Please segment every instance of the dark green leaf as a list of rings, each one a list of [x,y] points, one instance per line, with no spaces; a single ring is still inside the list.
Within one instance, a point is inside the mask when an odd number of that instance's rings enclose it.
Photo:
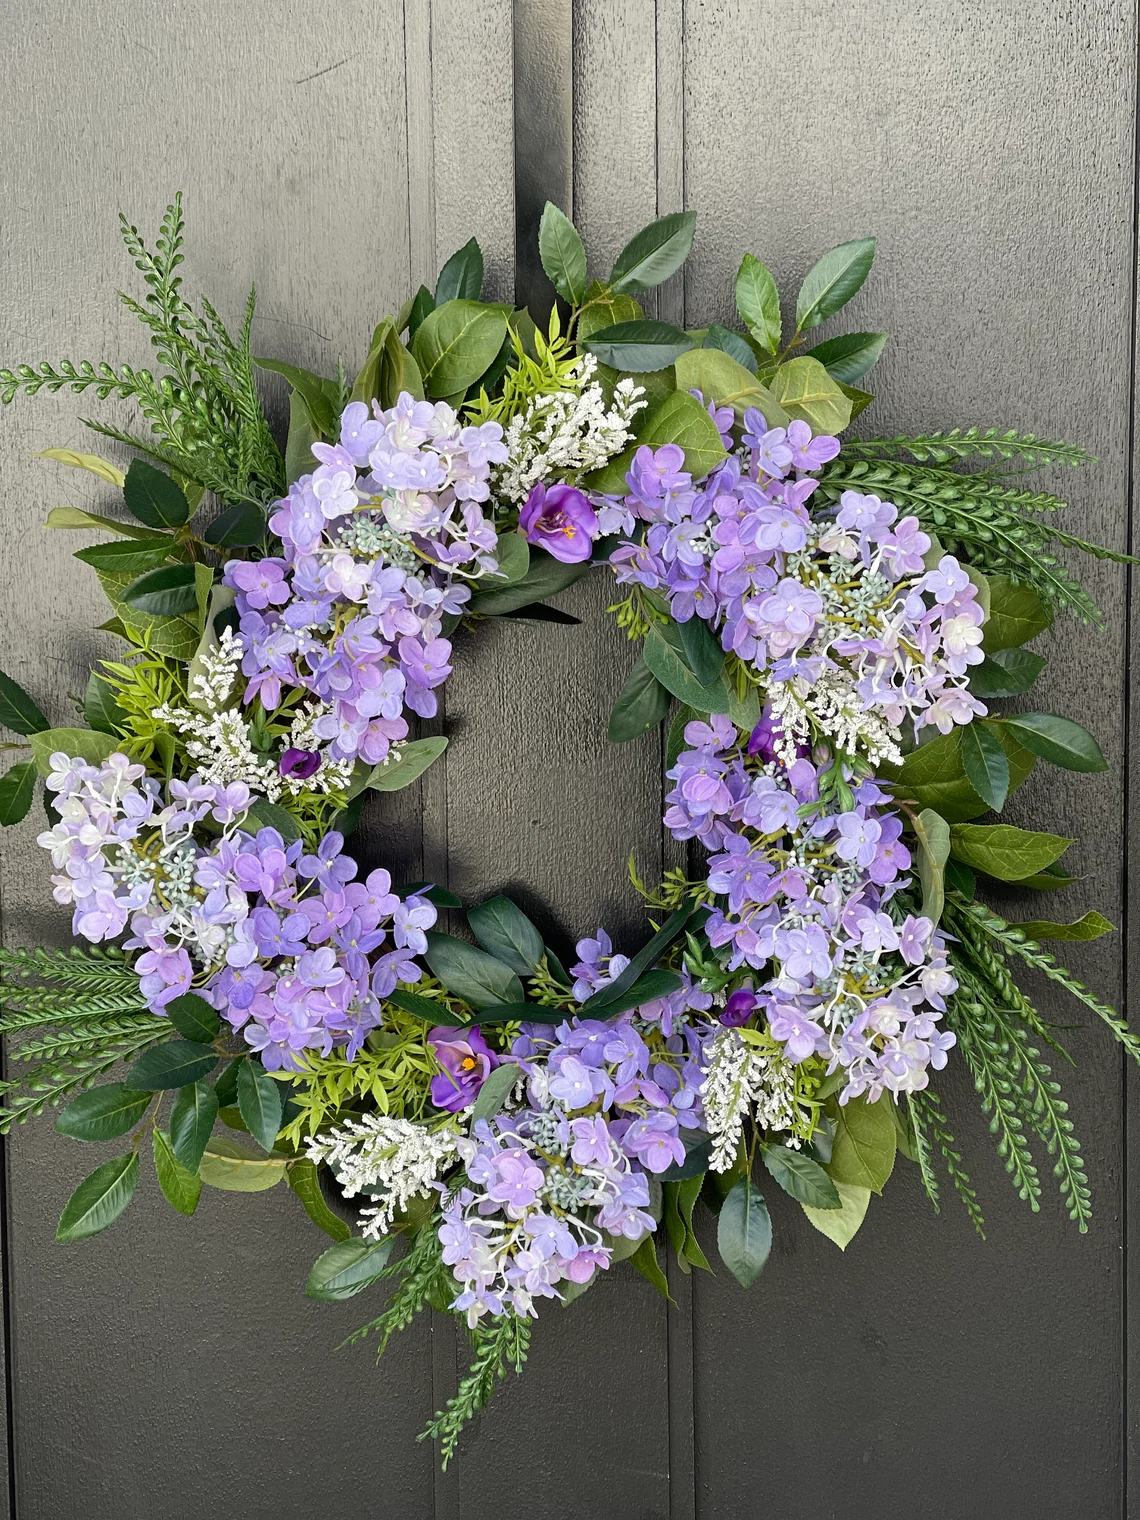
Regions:
[[[443,1003],[410,992],[403,988],[397,988],[388,995],[388,1000],[404,1011],[431,1024],[461,1026],[466,1020],[452,1013]]]
[[[303,400],[308,416],[318,433],[326,439],[332,439],[338,432],[338,419],[335,399],[337,383],[286,362],[267,358],[254,358],[253,363],[262,369],[282,375]]]
[[[207,1045],[217,1037],[220,1031],[220,1021],[218,1013],[199,995],[190,992],[174,999],[166,1005],[165,1011],[176,1030],[186,1039]]]
[[[1041,872],[1053,864],[1072,843],[1073,839],[1042,832],[1027,831],[1008,825],[955,824],[951,829],[952,850],[955,857],[971,867],[1003,881],[1019,881]]]
[[[809,356],[823,365],[835,381],[854,386],[878,361],[887,340],[887,333],[857,332],[842,335],[826,340],[809,351]]]
[[[165,1198],[178,1211],[187,1216],[193,1215],[199,1202],[202,1186],[202,1182],[196,1171],[192,1171],[183,1166],[174,1153],[169,1136],[160,1128],[156,1126],[153,1132],[153,1154],[159,1184]]]
[[[1005,576],[991,575],[987,577],[990,590],[990,611],[983,628],[983,650],[988,656],[994,651],[1023,645],[1051,626],[1052,614],[1031,587],[1011,581]]]
[[[184,492],[170,476],[143,460],[136,458],[130,462],[123,489],[127,507],[136,519],[151,529],[175,529],[185,524],[190,515],[190,507]]]
[[[424,882],[419,882],[393,887],[395,892],[403,901],[414,895],[424,897],[438,907],[459,908],[463,906],[462,900],[455,894],[442,887]]]
[[[753,687],[743,701],[738,699],[734,688],[723,678],[708,686],[702,685],[691,672],[685,660],[678,625],[655,625],[645,640],[643,652],[646,663],[663,686],[681,702],[703,714],[715,712],[726,713],[739,728],[750,731],[760,719],[759,702]]]
[[[596,1010],[614,1002],[629,990],[656,961],[681,933],[695,910],[695,903],[687,902],[673,913],[634,957],[613,982],[595,992],[583,1005],[583,1011],[590,1017],[600,1016]]]
[[[269,1076],[257,1060],[249,1059],[239,1068],[237,1079],[237,1096],[239,1111],[248,1131],[266,1152],[272,1150],[281,1125],[282,1107],[282,1091],[280,1085]]]
[[[679,637],[686,664],[703,686],[710,686],[718,680],[724,667],[724,653],[718,640],[704,619],[694,616],[686,621],[677,623]]]
[[[870,404],[874,398],[873,394],[849,385],[844,382],[838,382],[840,390],[851,404],[850,421],[854,421]]]
[[[558,561],[544,551],[531,547],[529,569],[522,579],[503,587],[476,593],[468,604],[471,611],[490,616],[498,616],[533,604],[566,589],[587,574],[593,568],[589,562],[569,564]]]
[[[645,972],[629,985],[613,993],[611,998],[597,1006],[593,1013],[594,1017],[610,1019],[631,1008],[635,1008],[669,995],[682,985],[680,977],[673,971],[657,968]],[[617,987],[619,979],[600,991],[608,992]]]
[[[300,1199],[310,1219],[336,1242],[346,1241],[352,1236],[348,1224],[331,1210],[326,1202],[321,1188],[318,1169],[312,1161],[302,1156],[287,1164],[286,1179],[289,1186]]]
[[[516,1063],[507,1061],[491,1071],[480,1089],[471,1116],[472,1123],[480,1119],[491,1119],[501,1111],[511,1091],[522,1072]]]
[[[247,1053],[235,1057],[228,1062],[218,1077],[213,1087],[219,1106],[227,1106],[236,1104],[237,1082],[237,1073],[243,1061],[252,1057]]]
[[[291,485],[303,475],[312,473],[318,463],[312,453],[312,445],[320,440],[321,435],[312,420],[303,398],[297,390],[291,390],[289,397],[289,423],[285,453],[285,476],[287,485]]]
[[[1029,939],[1037,941],[1049,940],[1060,941],[1090,941],[1115,931],[1115,926],[1096,911],[1090,911],[1078,920],[1066,924],[1048,921],[1035,921],[1010,924],[1011,928],[1017,929]]]
[[[561,1023],[570,1016],[565,1009],[525,1001],[488,1005],[480,1010],[474,1019],[466,1022],[479,1026],[512,1022]]]
[[[641,658],[632,670],[616,700],[611,711],[607,733],[611,742],[622,743],[634,740],[658,725],[668,711],[670,696]]]
[[[157,541],[122,539],[91,546],[75,552],[74,557],[95,569],[120,577],[135,576],[147,570],[161,566],[175,554],[176,546],[172,538],[165,536]]]
[[[90,1089],[73,1099],[58,1116],[56,1126],[57,1132],[85,1142],[103,1142],[123,1135],[140,1122],[152,1100],[152,1094],[132,1089],[123,1083],[113,1083]]]
[[[374,766],[365,783],[365,789],[381,792],[392,792],[400,790],[416,781],[447,747],[448,739],[443,736],[435,736],[405,743],[387,762]]]
[[[219,1107],[217,1088],[204,1081],[198,1081],[180,1089],[174,1099],[171,1111],[170,1130],[172,1149],[179,1162],[190,1172],[198,1172],[206,1145],[212,1134]]]
[[[755,354],[745,339],[738,334],[717,324],[712,324],[706,333],[703,346],[725,352],[751,373],[756,373],[758,362]]]
[[[490,579],[501,587],[516,583],[525,577],[530,567],[530,550],[526,539],[518,532],[512,531],[501,534],[497,540],[494,553],[497,564],[496,574]]]
[[[640,231],[621,251],[612,269],[609,283],[612,290],[619,293],[641,290],[659,285],[679,269],[687,258],[692,246],[696,217],[695,211],[688,211],[661,216]]]
[[[979,817],[988,808],[966,779],[961,756],[961,728],[957,726],[948,735],[937,735],[908,754],[902,767],[882,766],[882,774],[891,782],[898,797],[918,802],[920,806],[933,808],[952,824]],[[1010,766],[1010,794],[1025,781],[1036,763],[1035,757],[1023,748],[1002,726],[999,735]]]
[[[711,1155],[712,1139],[701,1131],[687,1130],[680,1131],[680,1137],[685,1147],[686,1154],[684,1162],[675,1163],[657,1176],[662,1183],[686,1180],[703,1175],[708,1169]]]
[[[411,342],[419,328],[428,315],[435,309],[435,300],[429,289],[422,284],[414,297],[410,311],[408,323],[408,337]]]
[[[585,298],[587,287],[587,260],[582,238],[568,217],[552,202],[546,201],[539,228],[539,251],[543,268],[558,294],[571,306],[579,306]]]
[[[1035,755],[1061,768],[1080,773],[1095,773],[1107,770],[1107,763],[1096,739],[1084,728],[1071,720],[1050,713],[1029,713],[1003,719],[1004,725],[1021,745]]]
[[[241,825],[244,832],[254,835],[262,828],[272,828],[281,836],[287,846],[301,838],[301,830],[296,820],[288,810],[263,798],[258,798],[248,811]]]
[[[862,1098],[854,1098],[845,1105],[836,1103],[828,1109],[836,1124],[832,1155],[827,1170],[833,1181],[881,1193],[893,1169],[897,1145],[896,1129],[887,1105],[894,1101],[891,1095],[887,1094],[876,1103],[868,1103]]]
[[[166,618],[183,617],[196,611],[198,602],[196,585],[195,568],[192,564],[185,563],[162,567],[146,572],[130,583],[122,593],[122,600],[130,607],[155,617]]]
[[[585,340],[584,346],[602,362],[617,370],[636,373],[658,370],[674,363],[681,354],[696,347],[696,340],[681,330],[665,322],[643,319],[617,323],[601,329]]]
[[[767,267],[751,254],[745,254],[736,278],[735,293],[737,309],[743,321],[762,349],[773,355],[778,351],[781,330],[780,301],[776,283]]]
[[[0,725],[26,736],[48,730],[51,724],[25,690],[0,670]]]
[[[379,1279],[391,1253],[393,1239],[389,1234],[378,1241],[352,1238],[334,1245],[317,1259],[308,1276],[305,1292],[309,1298],[329,1302],[337,1302],[353,1297]]]
[[[796,316],[797,330],[803,332],[813,328],[842,308],[861,288],[871,269],[875,251],[875,239],[869,238],[843,243],[829,250],[813,267],[805,278],[797,297]]]
[[[667,1280],[659,1264],[653,1234],[647,1234],[628,1258],[631,1265],[670,1303],[674,1302],[669,1293]]]
[[[581,620],[559,609],[548,606],[542,603],[533,603],[521,608],[496,615],[509,620],[546,622],[565,626],[580,626]]]
[[[718,1220],[718,1250],[722,1261],[743,1288],[748,1288],[763,1269],[770,1253],[772,1237],[770,1216],[762,1194],[750,1177],[742,1177],[731,1189],[721,1207]]]
[[[999,738],[986,723],[975,721],[963,727],[960,752],[965,776],[975,791],[992,810],[1000,812],[1007,798],[1010,778],[1009,764]]]
[[[0,827],[14,825],[23,819],[30,809],[34,797],[37,772],[34,760],[12,765],[0,779]]]
[[[221,548],[254,546],[261,543],[267,533],[267,525],[264,511],[254,503],[245,502],[234,505],[221,512],[206,528],[204,538],[208,543]]]
[[[73,1242],[93,1236],[109,1226],[125,1209],[133,1196],[138,1181],[139,1165],[137,1152],[133,1151],[99,1167],[78,1186],[66,1204],[57,1227],[56,1240],[62,1242]]]
[[[424,957],[430,969],[447,990],[477,1009],[496,1004],[523,1002],[523,990],[518,978],[508,965],[463,941],[444,934],[429,932],[427,936],[428,947]]]
[[[969,684],[971,693],[984,700],[993,700],[1019,695],[1030,689],[1047,663],[1046,657],[1016,646],[996,650],[979,665],[971,668]]]
[[[440,305],[426,317],[416,333],[411,350],[420,371],[426,395],[433,400],[459,395],[481,377],[498,353],[506,332],[506,317],[501,309],[469,300],[453,300]]]
[[[123,723],[125,716],[116,699],[115,691],[108,681],[93,670],[89,676],[84,699],[84,716],[92,729],[117,738],[119,726]]]
[[[165,1043],[143,1052],[133,1064],[128,1079],[128,1085],[140,1091],[150,1092],[183,1087],[196,1082],[209,1074],[219,1062],[216,1053],[206,1045],[196,1042],[179,1040]]]
[[[688,723],[700,719],[702,715],[687,705],[680,705],[670,725],[666,748],[666,770],[672,769],[678,757],[688,746],[684,736],[684,730]]]
[[[478,301],[481,295],[484,276],[484,259],[477,239],[473,237],[447,260],[438,277],[434,297],[436,308],[452,300]]]
[[[941,917],[944,905],[944,873],[950,849],[950,831],[946,820],[934,810],[924,809],[913,820],[918,856],[917,860],[919,881],[923,891],[922,913],[936,925]]]
[[[818,1209],[837,1209],[841,1207],[841,1200],[833,1180],[819,1164],[803,1153],[782,1145],[764,1145],[762,1152],[766,1168],[782,1189],[798,1201]]]
[[[528,917],[506,896],[500,895],[486,900],[468,912],[468,921],[471,929],[482,948],[522,977],[535,973],[544,953],[543,938]]]
[[[971,869],[960,862],[951,859],[946,861],[945,872],[945,881],[948,886],[960,892],[968,899],[973,899],[976,894],[977,887],[975,874]]]

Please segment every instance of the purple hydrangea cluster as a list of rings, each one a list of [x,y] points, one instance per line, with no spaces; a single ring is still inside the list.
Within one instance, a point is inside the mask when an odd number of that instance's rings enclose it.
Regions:
[[[742,753],[734,725],[722,715],[686,725],[687,744],[668,774],[674,783],[664,821],[678,840],[699,839],[710,853],[708,883],[720,900],[704,925],[711,946],[728,948],[727,968],[769,973],[757,992],[756,1003],[792,1063],[818,1054],[848,1073],[842,1098],[919,1090],[927,1084],[927,1068],[942,1069],[955,1036],[937,1027],[947,997],[955,988],[942,939],[928,918],[886,911],[891,900],[909,882],[910,854],[901,840],[902,824],[881,787],[873,779],[853,783],[854,806],[846,811],[820,797],[820,771],[805,754],[786,767],[774,754],[779,744],[770,719],[759,729],[753,755]]]
[[[47,780],[62,820],[38,839],[53,855],[56,900],[75,904],[74,932],[96,943],[131,930],[124,948],[140,951],[134,963],[142,994],[154,1012],[192,988],[202,994],[246,1039],[268,1069],[299,1070],[301,1052],[342,1046],[353,1060],[368,1032],[381,1022],[382,1001],[401,982],[414,982],[421,974],[413,955],[423,951],[437,911],[425,897],[393,895],[388,871],[374,870],[362,883],[338,833],[326,833],[314,855],[269,827],[251,833],[240,828],[251,800],[244,782],[222,788],[196,778],[169,782],[167,802],[158,783],[119,753],[97,767],[58,753]],[[196,842],[192,830],[209,819],[221,834],[206,847]]]
[[[464,426],[448,404],[421,402],[404,393],[390,410],[354,401],[344,409],[338,443],[312,445],[319,467],[295,481],[269,522],[282,544],[281,556],[227,564],[225,579],[236,595],[248,703],[258,698],[268,711],[279,706],[284,686],[310,691],[320,704],[311,732],[333,760],[378,763],[408,731],[404,708],[428,718],[438,711],[435,690],[450,674],[451,643],[442,636],[443,618],[461,613],[471,594],[462,581],[496,573],[496,531],[480,505],[488,500],[490,467],[508,458],[498,423]]]

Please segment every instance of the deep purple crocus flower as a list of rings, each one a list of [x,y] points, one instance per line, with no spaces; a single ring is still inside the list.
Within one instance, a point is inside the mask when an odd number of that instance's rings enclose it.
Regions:
[[[499,1058],[490,1050],[479,1029],[461,1030],[453,1027],[437,1026],[430,1030],[427,1037],[442,1070],[430,1083],[430,1097],[436,1107],[449,1112],[458,1112],[473,1103],[491,1070],[500,1064]]]
[[[598,521],[585,495],[580,491],[564,484],[556,484],[548,488],[539,482],[532,488],[520,513],[519,522],[528,541],[544,549],[561,562],[577,563],[589,559],[594,538],[598,531]]]
[[[754,757],[758,755],[765,764],[770,763],[777,758],[775,744],[776,738],[782,731],[779,725],[772,717],[770,707],[766,706],[759,721],[751,732],[747,747],[748,755]]]
[[[310,778],[319,770],[321,763],[321,756],[319,752],[290,747],[283,752],[279,765],[280,775],[305,780]]]
[[[741,988],[731,994],[719,1016],[720,1025],[731,1028],[738,1028],[747,1023],[757,1005],[758,998],[750,988]]]

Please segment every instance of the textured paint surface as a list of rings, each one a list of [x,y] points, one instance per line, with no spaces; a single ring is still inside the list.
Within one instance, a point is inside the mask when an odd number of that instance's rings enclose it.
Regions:
[[[1140,1511],[1125,1489],[1127,1158],[1120,1060],[1098,1029],[1070,1036],[1080,1067],[1062,1074],[1092,1174],[1097,1215],[1082,1240],[1050,1197],[1035,1220],[1011,1193],[960,1072],[947,1097],[991,1227],[982,1246],[951,1195],[936,1220],[911,1174],[897,1179],[845,1256],[776,1197],[774,1259],[747,1297],[724,1275],[677,1280],[670,1313],[636,1274],[619,1272],[571,1309],[544,1313],[525,1378],[504,1388],[446,1476],[414,1434],[454,1386],[466,1340],[439,1317],[396,1340],[378,1371],[367,1348],[332,1350],[372,1304],[311,1305],[301,1285],[322,1240],[285,1190],[243,1199],[207,1190],[197,1221],[173,1216],[150,1183],[111,1233],[80,1248],[53,1244],[55,1217],[89,1155],[42,1124],[9,1144],[6,1200],[15,1513],[22,1520],[333,1514],[474,1520],[723,1517],[1108,1517]],[[1074,529],[1123,548],[1129,532],[1136,21],[1126,0],[824,5],[821,0],[578,0],[574,7],[573,207],[602,274],[627,237],[654,214],[687,206],[700,213],[691,266],[656,298],[660,315],[692,325],[731,318],[731,281],[744,248],[766,259],[789,290],[829,242],[875,233],[880,257],[844,323],[894,335],[875,380],[874,430],[990,420],[1074,437],[1102,462],[1064,480]],[[277,0],[168,6],[28,0],[9,15],[3,64],[9,138],[0,172],[0,358],[147,358],[137,326],[112,298],[134,275],[115,238],[116,209],[150,233],[175,187],[186,191],[190,238],[185,275],[233,317],[256,278],[262,350],[317,369],[358,363],[373,323],[475,232],[497,299],[514,285],[512,0],[350,0],[331,8]],[[642,923],[623,866],[630,849],[647,875],[681,858],[661,834],[660,739],[608,746],[605,718],[634,655],[604,612],[610,589],[597,577],[559,600],[583,625],[487,624],[460,646],[441,720],[452,747],[419,785],[383,801],[364,821],[361,858],[446,884],[469,900],[511,889],[562,946],[602,922],[632,940]],[[5,495],[0,614],[3,663],[63,723],[100,643],[97,589],[68,554],[82,539],[39,532],[48,507],[106,501],[98,481],[29,458],[46,446],[90,447],[82,397],[22,401],[0,416]],[[1125,577],[1116,566],[1084,566],[1106,616],[1106,635],[1061,626],[1039,703],[1087,721],[1114,767],[1103,777],[1040,776],[1016,798],[1015,821],[1074,833],[1083,882],[1049,901],[1058,918],[1095,906],[1122,923],[1127,701]],[[30,821],[4,837],[0,897],[7,942],[62,936]],[[1072,961],[1109,998],[1124,993],[1124,940],[1076,948]],[[1047,1016],[1075,1025],[1075,1006],[1043,993]]]

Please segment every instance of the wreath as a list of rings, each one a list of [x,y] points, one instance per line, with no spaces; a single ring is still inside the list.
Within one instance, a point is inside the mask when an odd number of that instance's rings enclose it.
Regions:
[[[1003,885],[1062,886],[1069,839],[992,820],[1039,761],[1083,774],[1106,768],[1095,738],[1068,717],[1020,709],[1046,658],[1028,647],[1061,613],[1095,623],[1098,610],[1055,553],[1060,547],[1123,560],[1055,526],[1059,497],[1024,484],[1026,470],[1087,462],[1080,448],[996,428],[838,439],[873,398],[861,387],[887,336],[856,331],[804,346],[867,280],[874,240],[847,241],[823,255],[800,286],[789,336],[772,273],[747,253],[734,285],[740,326],[685,331],[645,316],[636,296],[674,275],[691,250],[694,214],[662,216],[631,239],[606,279],[590,281],[581,236],[552,203],[539,232],[542,263],[560,300],[541,329],[527,311],[482,300],[483,258],[473,239],[375,333],[359,375],[329,378],[251,354],[253,294],[235,340],[211,303],[183,297],[181,198],[167,209],[153,253],[124,219],[123,236],[146,292],[121,298],[148,330],[161,371],[73,361],[0,370],[2,400],[60,389],[135,402],[150,433],[87,425],[135,453],[126,474],[98,455],[46,451],[121,491],[125,516],[56,507],[45,526],[114,535],[77,552],[106,592],[119,653],[91,671],[78,727],[54,727],[27,691],[0,675],[0,720],[31,748],[0,780],[0,823],[23,819],[42,777],[55,901],[72,907],[75,947],[0,951],[11,1079],[3,1084],[2,1128],[63,1103],[55,1127],[79,1141],[120,1143],[66,1202],[57,1238],[72,1243],[107,1228],[132,1201],[145,1140],[168,1203],[193,1215],[203,1186],[253,1193],[285,1182],[332,1243],[311,1268],[308,1295],[337,1301],[385,1283],[389,1297],[353,1339],[387,1338],[426,1306],[464,1317],[475,1349],[472,1371],[428,1426],[446,1458],[508,1367],[521,1368],[540,1301],[569,1301],[624,1258],[665,1293],[660,1235],[683,1272],[707,1268],[705,1200],[721,1262],[747,1288],[765,1265],[772,1234],[762,1187],[785,1189],[814,1227],[845,1248],[902,1155],[939,1206],[939,1162],[980,1233],[983,1219],[936,1084],[951,1057],[966,1063],[1018,1195],[1039,1208],[1038,1141],[1079,1231],[1087,1230],[1091,1198],[1076,1136],[1042,1048],[1061,1046],[1013,976],[1025,964],[1068,989],[1137,1058],[1137,1037],[1042,946],[1109,930],[1095,911],[1072,923],[1009,923],[991,903]],[[614,613],[639,653],[610,717],[609,739],[625,743],[669,719],[667,826],[691,860],[642,892],[654,932],[629,956],[598,929],[567,968],[515,902],[498,895],[466,911],[466,936],[439,932],[437,912],[462,905],[442,888],[359,867],[345,846],[369,794],[408,786],[440,755],[447,738],[411,736],[413,719],[434,717],[456,634],[491,618],[574,621],[546,600],[604,564],[617,585]],[[288,382],[288,431],[282,452],[258,394],[258,368]]]

